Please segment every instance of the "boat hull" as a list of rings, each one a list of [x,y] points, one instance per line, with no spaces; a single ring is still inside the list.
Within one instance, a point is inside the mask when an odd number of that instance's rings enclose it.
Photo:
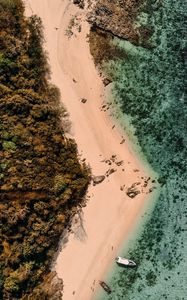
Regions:
[[[117,257],[116,259],[116,263],[121,266],[128,267],[135,267],[136,265],[136,263],[134,261],[126,259],[127,258]]]

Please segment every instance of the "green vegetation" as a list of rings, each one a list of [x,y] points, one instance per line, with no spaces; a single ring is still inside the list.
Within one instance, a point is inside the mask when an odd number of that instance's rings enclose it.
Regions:
[[[28,299],[32,300],[41,299],[60,299],[62,283],[56,278],[55,273],[50,271],[50,267],[61,233],[76,212],[81,203],[89,181],[89,172],[86,166],[78,162],[76,143],[72,140],[65,138],[64,133],[68,122],[64,118],[67,114],[59,103],[59,90],[50,84],[47,79],[50,75],[45,53],[42,48],[43,38],[41,20],[36,16],[27,19],[23,16],[24,8],[21,0],[8,1],[0,0],[0,92],[1,96],[0,105],[0,299]]]

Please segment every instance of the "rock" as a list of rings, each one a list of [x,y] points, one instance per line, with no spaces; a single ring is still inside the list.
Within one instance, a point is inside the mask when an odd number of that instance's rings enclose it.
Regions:
[[[108,15],[109,16],[113,14],[113,12],[106,6],[104,5],[100,5],[102,6],[97,7],[95,11],[95,14],[98,16],[104,16]]]
[[[87,99],[85,98],[81,98],[81,102],[84,103],[88,102],[87,101]]]
[[[112,161],[115,162],[116,156],[117,155],[112,155],[111,158]]]
[[[102,182],[105,178],[105,176],[103,175],[99,176],[93,176],[92,179],[93,181],[93,185],[96,185]]]
[[[109,165],[111,165],[113,163],[109,160],[104,161]]]
[[[97,28],[108,33],[111,35],[116,36],[123,39],[128,40],[135,45],[143,45],[148,48],[154,47],[148,41],[153,33],[153,29],[149,26],[147,24],[139,26],[134,26],[134,22],[137,20],[138,13],[142,4],[141,5],[141,1],[129,1],[121,0],[123,1],[118,0],[114,1],[110,0],[96,0],[92,11],[88,14],[87,19],[89,23],[91,23],[92,28]]]
[[[121,186],[120,185],[120,190],[123,191],[125,187],[125,185]]]
[[[123,140],[119,143],[122,144],[125,142],[125,139],[121,139]]]
[[[135,186],[135,184],[134,184],[129,188],[128,188],[126,193],[128,197],[133,198],[137,196],[137,195],[141,193],[140,192]]]
[[[104,78],[103,81],[103,83],[105,87],[111,83],[112,81],[108,78]]]
[[[85,4],[84,1],[85,0],[73,0],[73,3],[79,6],[79,8],[84,9]]]
[[[149,189],[149,193],[153,192],[154,188],[155,189],[157,188],[154,186]]]
[[[113,169],[109,169],[106,173],[106,175],[107,177],[113,173],[117,171],[118,170],[111,168]]]
[[[123,160],[116,162],[117,167],[118,166],[121,166],[123,164]]]
[[[135,190],[129,190],[131,191],[128,190],[126,194],[131,198],[133,198],[139,194],[140,192],[141,191]]]
[[[144,180],[144,184],[143,187],[147,187],[148,183],[151,178],[149,176],[148,178]]]

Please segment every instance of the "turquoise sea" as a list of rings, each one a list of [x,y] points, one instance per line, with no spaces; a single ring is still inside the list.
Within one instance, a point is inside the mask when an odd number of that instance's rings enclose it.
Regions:
[[[124,119],[128,119],[135,129],[135,133],[144,154],[154,170],[158,173],[161,191],[154,208],[145,223],[142,232],[137,237],[133,246],[123,250],[121,254],[135,260],[138,264],[136,269],[126,269],[118,267],[114,267],[106,278],[113,291],[111,295],[101,292],[96,300],[165,300],[187,300],[187,94],[187,2],[183,0],[149,0],[140,13],[135,26],[147,26],[154,32],[149,41],[149,48],[135,46],[128,42],[116,39],[115,43],[126,52],[127,56],[126,60],[111,61],[106,67],[106,71],[113,77],[114,81],[112,94],[116,107],[120,108]]]

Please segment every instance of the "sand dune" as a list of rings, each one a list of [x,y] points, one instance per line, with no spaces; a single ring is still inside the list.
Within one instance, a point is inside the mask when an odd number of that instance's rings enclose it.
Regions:
[[[89,26],[85,19],[85,12],[79,9],[68,0],[27,0],[26,5],[27,15],[34,13],[42,17],[46,42],[45,46],[48,53],[52,74],[51,81],[60,88],[63,102],[68,110],[72,124],[70,135],[76,140],[81,157],[86,159],[90,166],[94,175],[103,175],[110,169],[116,170],[100,184],[89,187],[88,195],[90,199],[87,205],[83,210],[83,214],[81,218],[77,218],[77,225],[81,219],[82,227],[76,226],[74,232],[69,236],[69,240],[58,256],[56,263],[57,274],[64,279],[64,300],[85,300],[92,299],[94,288],[98,286],[98,280],[102,279],[118,251],[121,244],[133,229],[142,212],[147,199],[148,187],[144,188],[144,178],[148,175],[146,169],[133,152],[127,137],[125,137],[125,142],[121,144],[122,136],[116,127],[112,129],[113,122],[106,113],[100,109],[105,98],[105,90],[101,79],[94,65],[89,49],[87,38],[89,31]],[[137,186],[142,192],[132,199],[126,195],[126,189],[136,182],[141,183]],[[81,98],[87,99],[86,103],[81,103]],[[75,24],[72,28],[72,18]],[[135,169],[140,170],[135,173]],[[111,160],[107,162],[103,160]]]

